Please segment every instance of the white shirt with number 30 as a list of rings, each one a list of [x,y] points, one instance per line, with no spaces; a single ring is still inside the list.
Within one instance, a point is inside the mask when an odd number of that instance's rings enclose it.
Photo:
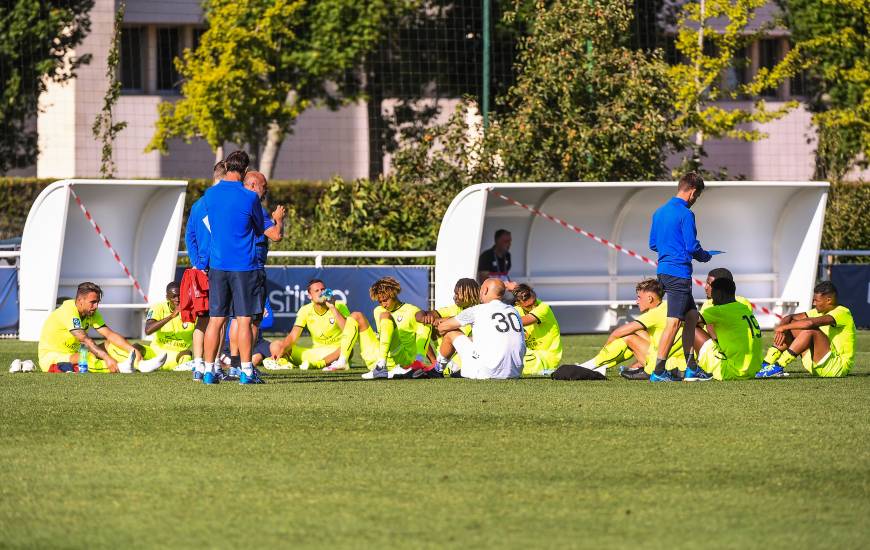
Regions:
[[[525,338],[520,314],[515,307],[507,305],[500,301],[496,300],[482,304],[464,310],[455,317],[461,326],[472,325],[473,342],[475,350],[480,354],[479,361],[491,371],[493,378],[511,378],[520,376],[523,368],[523,359],[526,351]]]

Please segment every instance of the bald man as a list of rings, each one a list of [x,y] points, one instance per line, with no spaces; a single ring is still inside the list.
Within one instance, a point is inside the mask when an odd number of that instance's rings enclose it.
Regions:
[[[264,285],[266,280],[265,273],[265,264],[267,260],[269,241],[277,242],[282,238],[284,221],[286,213],[284,206],[278,204],[271,216],[263,206],[264,230],[263,236],[257,236],[255,240],[257,266],[263,273],[262,281]],[[254,170],[246,172],[243,180],[243,184],[245,188],[256,193],[261,201],[265,198],[267,187],[267,181],[264,174]],[[241,358],[239,353],[238,334],[239,327],[237,323],[232,323],[230,329],[230,368],[241,369]],[[262,314],[255,317],[252,324],[252,341],[256,344],[259,340],[259,325],[263,318]],[[264,287],[262,295],[266,297],[266,292]]]
[[[526,349],[525,340],[521,315],[515,307],[505,304],[501,300],[506,291],[504,282],[495,278],[489,278],[481,285],[480,296],[481,304],[464,310],[454,317],[437,320],[438,332],[444,336],[435,369],[442,372],[454,353],[458,354],[461,360],[461,374],[463,378],[484,379],[496,379],[519,378],[522,374]],[[473,340],[462,332],[461,327],[472,325]]]

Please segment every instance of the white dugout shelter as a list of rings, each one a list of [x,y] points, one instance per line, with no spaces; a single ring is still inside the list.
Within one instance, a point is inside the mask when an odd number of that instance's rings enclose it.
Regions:
[[[444,216],[438,236],[435,273],[435,302],[439,306],[451,304],[456,279],[476,276],[479,253],[492,246],[495,231],[503,227],[513,234],[511,280],[530,283],[541,299],[551,303],[564,333],[608,332],[634,302],[634,287],[640,279],[655,276],[655,267],[577,233],[499,197],[499,193],[654,260],[657,256],[647,248],[652,213],[676,193],[676,182],[587,182],[579,183],[526,183],[480,184],[465,188],[453,201]],[[828,190],[828,182],[708,182],[702,198],[694,205],[699,239],[705,249],[726,251],[705,264],[694,262],[694,277],[703,280],[710,269],[721,266],[733,271],[738,293],[776,313],[810,309]],[[776,322],[775,315],[755,311],[762,327],[771,328]],[[694,284],[694,295],[697,300],[705,299],[703,289]]]
[[[78,283],[90,281],[100,285],[104,292],[100,310],[109,327],[126,336],[140,337],[142,313],[147,306],[142,296],[81,210],[72,193],[77,195],[151,302],[165,300],[165,286],[174,279],[187,182],[150,180],[83,180],[71,179],[55,182],[42,191],[30,209],[22,236],[20,266],[20,339],[27,341],[37,341],[45,318],[55,309],[58,297],[74,297]]]

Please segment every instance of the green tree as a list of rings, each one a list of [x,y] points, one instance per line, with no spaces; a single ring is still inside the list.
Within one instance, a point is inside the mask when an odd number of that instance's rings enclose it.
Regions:
[[[170,138],[203,138],[217,153],[226,141],[246,145],[255,162],[267,176],[271,177],[281,144],[302,111],[319,103],[333,108],[362,96],[363,75],[358,70],[366,54],[377,44],[388,16],[413,4],[410,0],[375,0],[367,2],[348,0],[206,0],[204,5],[207,28],[196,51],[186,51],[177,65],[184,80],[181,90],[182,98],[175,103],[165,102],[160,105],[156,132],[147,149],[166,152]]]
[[[496,159],[501,178],[516,181],[546,181],[659,179],[666,174],[665,159],[668,151],[679,146],[679,134],[675,128],[674,95],[668,81],[667,68],[659,52],[648,53],[630,48],[631,5],[620,0],[559,0],[536,2],[533,10],[522,4],[531,32],[520,41],[515,84],[500,101],[500,110],[487,133],[488,146],[498,151]]]
[[[816,177],[839,180],[854,167],[866,168],[870,159],[870,34],[867,29],[870,18],[870,3],[866,0],[780,0],[793,40],[798,47],[802,47],[813,60],[805,76],[807,103],[818,131],[818,141],[816,155]]]
[[[49,82],[63,82],[75,77],[75,71],[90,60],[91,55],[69,56],[72,50],[80,44],[90,29],[89,11],[93,5],[93,0],[19,0],[0,3],[0,18],[3,28],[0,38],[0,128],[0,174],[12,169],[32,166],[36,161],[38,153],[36,128],[34,123],[38,108],[38,96],[45,91]]]
[[[764,99],[756,99],[751,109],[728,108],[717,101],[757,96],[766,90],[775,89],[786,79],[794,75],[808,63],[801,48],[792,49],[773,69],[762,68],[746,83],[731,87],[721,86],[722,75],[728,69],[747,61],[740,53],[744,48],[764,35],[768,28],[762,26],[756,31],[749,31],[749,24],[755,18],[757,9],[766,4],[768,0],[702,0],[684,3],[679,10],[676,23],[677,30],[676,47],[683,60],[671,67],[670,74],[676,94],[677,122],[691,155],[684,160],[682,169],[701,169],[705,141],[711,138],[729,138],[747,141],[758,141],[768,136],[759,130],[746,128],[749,123],[764,123],[781,118],[798,105],[797,101],[789,101],[777,109],[769,110]]]

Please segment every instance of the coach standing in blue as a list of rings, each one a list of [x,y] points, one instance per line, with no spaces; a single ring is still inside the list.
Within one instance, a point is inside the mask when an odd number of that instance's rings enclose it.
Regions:
[[[244,188],[242,181],[249,164],[249,156],[243,151],[235,151],[226,158],[227,175],[218,184],[207,190],[204,196],[211,228],[209,271],[209,309],[210,317],[205,337],[205,364],[204,383],[218,383],[213,366],[219,350],[221,329],[230,315],[234,316],[238,325],[238,341],[241,364],[240,384],[263,383],[254,373],[252,362],[252,320],[263,312],[265,300],[264,272],[258,267],[256,239],[264,234],[264,219],[259,197],[256,193]]]
[[[694,335],[699,316],[692,294],[692,259],[707,263],[712,255],[703,248],[698,240],[694,214],[690,209],[702,194],[705,184],[700,175],[691,171],[680,178],[676,195],[653,213],[649,242],[650,249],[658,253],[657,277],[665,290],[667,302],[667,325],[659,343],[656,366],[650,381],[675,381],[674,377],[666,370],[666,361],[681,322],[684,322],[682,343],[687,363],[686,380],[702,380],[710,378],[696,364],[693,353]]]

